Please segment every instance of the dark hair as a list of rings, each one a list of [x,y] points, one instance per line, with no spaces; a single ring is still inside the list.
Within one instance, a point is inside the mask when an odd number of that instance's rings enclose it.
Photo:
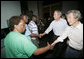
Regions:
[[[9,20],[9,25],[11,30],[14,30],[14,25],[18,25],[20,21],[21,20],[23,19],[19,16],[12,16]]]
[[[37,18],[37,16],[36,15],[32,15],[32,19],[33,17]]]
[[[24,16],[29,17],[25,14],[21,14],[20,17],[23,18]]]

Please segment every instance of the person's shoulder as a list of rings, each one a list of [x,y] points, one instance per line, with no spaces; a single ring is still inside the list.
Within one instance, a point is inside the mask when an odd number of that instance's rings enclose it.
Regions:
[[[5,38],[17,38],[18,36],[17,32],[10,31],[12,32],[9,32]]]
[[[33,24],[34,22],[35,21],[30,21],[29,24]]]
[[[83,26],[83,23],[80,22],[81,26]]]
[[[80,22],[80,23],[79,27],[83,29],[83,23]]]
[[[54,20],[50,23],[54,23],[56,21]]]
[[[13,36],[22,37],[24,35],[18,32],[10,32],[10,35]]]
[[[8,35],[12,35],[11,36],[16,34],[18,32],[14,32],[12,31],[8,33]]]
[[[71,30],[72,27],[71,26],[67,26],[65,30]]]
[[[20,33],[18,37],[23,40],[27,39],[27,37],[25,35],[21,34]]]
[[[66,19],[61,18],[60,20],[64,22],[66,22]]]

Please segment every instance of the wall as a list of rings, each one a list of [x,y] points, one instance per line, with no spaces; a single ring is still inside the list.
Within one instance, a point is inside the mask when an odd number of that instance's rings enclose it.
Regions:
[[[38,11],[39,9],[38,14],[39,18],[42,18],[43,16],[43,11],[42,13],[43,6],[42,5],[43,1],[38,1]]]
[[[74,9],[78,9],[79,5],[78,7],[78,1],[63,1],[62,4],[62,12],[65,13],[69,10]]]
[[[1,30],[3,28],[7,28],[8,27],[7,22],[8,19],[12,16],[16,15],[20,15],[21,14],[21,10],[20,3],[19,1],[1,1]]]
[[[33,14],[37,16],[38,18],[38,10],[37,5],[37,1],[28,1],[28,9],[33,11]]]
[[[28,9],[33,11],[33,14],[37,16],[39,18],[43,17],[42,14],[42,7],[43,9],[42,5],[43,1],[28,1]]]

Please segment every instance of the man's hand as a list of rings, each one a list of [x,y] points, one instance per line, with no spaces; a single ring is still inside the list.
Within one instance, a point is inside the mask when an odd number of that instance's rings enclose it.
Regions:
[[[43,32],[45,33],[40,34],[41,37],[45,35],[47,33]]]
[[[50,45],[55,46],[55,44],[59,42],[59,40],[56,40]]]
[[[43,33],[39,35],[43,36],[47,33],[43,32],[45,33]]]
[[[57,43],[52,43],[51,46],[55,46],[56,44]]]
[[[43,35],[44,34],[40,34],[41,38]]]
[[[69,40],[67,40],[67,46],[69,44]]]
[[[38,37],[41,38],[42,37],[39,33]]]
[[[47,46],[48,46],[51,51],[54,47],[55,46],[51,45],[47,42]]]

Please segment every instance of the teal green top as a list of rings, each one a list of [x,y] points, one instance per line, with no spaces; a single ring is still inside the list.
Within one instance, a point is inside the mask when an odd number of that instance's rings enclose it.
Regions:
[[[29,58],[34,52],[37,48],[31,41],[31,39],[18,32],[10,32],[6,37],[4,41],[5,49],[6,58]]]

